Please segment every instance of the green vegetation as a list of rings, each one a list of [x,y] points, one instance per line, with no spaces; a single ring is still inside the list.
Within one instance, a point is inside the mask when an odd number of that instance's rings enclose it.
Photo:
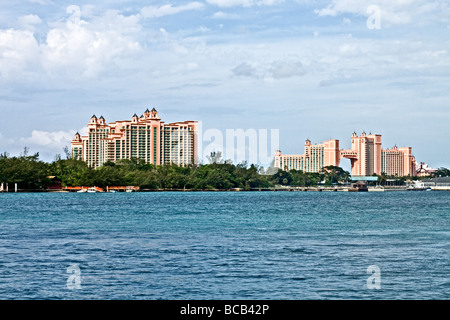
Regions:
[[[138,186],[142,189],[196,189],[200,190],[241,188],[247,190],[252,188],[271,187],[270,178],[261,174],[261,168],[254,165],[249,166],[245,163],[235,165],[228,163],[215,163],[204,165],[185,167],[181,167],[173,165],[161,166],[155,166],[138,159],[122,160],[117,163],[108,162],[98,169],[93,169],[87,166],[84,162],[71,159],[62,160],[59,156],[51,163],[39,162],[39,154],[29,156],[25,154],[18,157],[10,157],[5,153],[0,155],[0,182],[11,184],[17,183],[20,189],[37,190],[47,188],[52,182],[50,177],[54,176],[61,180],[63,186],[96,186],[104,188],[108,186]]]
[[[39,154],[37,153],[32,156],[27,156],[26,148],[23,156],[10,158],[6,153],[0,155],[0,183],[3,182],[11,184],[17,183],[22,189],[40,189],[50,184],[50,180],[48,178],[48,164],[45,163],[39,160]]]
[[[326,166],[328,167],[324,167],[321,171],[321,177],[324,182],[325,180],[325,185],[334,185],[349,182],[351,177],[350,173],[346,171],[339,167],[333,166]]]
[[[84,162],[71,159],[63,159],[59,156],[51,163],[40,161],[38,153],[31,156],[27,155],[27,149],[25,149],[24,154],[18,157],[11,157],[5,153],[0,155],[0,183],[6,183],[10,185],[17,183],[22,190],[38,190],[48,188],[52,182],[51,177],[55,177],[62,182],[62,186],[95,186],[103,188],[115,186],[138,186],[142,189],[154,190],[165,189],[206,190],[239,188],[245,190],[249,190],[253,188],[269,188],[277,186],[306,187],[312,187],[320,184],[327,186],[347,184],[350,180],[350,174],[339,167],[324,167],[320,173],[310,173],[294,170],[287,172],[279,169],[273,174],[266,174],[263,168],[256,165],[244,163],[235,165],[227,161],[223,161],[217,158],[208,160],[212,163],[195,166],[181,167],[173,165],[159,166],[148,164],[138,159],[122,160],[117,163],[108,162],[98,169],[93,169],[87,166]],[[442,176],[450,176],[450,170],[441,167],[438,174]],[[378,177],[378,182],[383,185],[390,177],[383,175]],[[399,182],[407,179],[403,177],[397,178]]]
[[[446,168],[440,168],[435,172],[433,173],[433,177],[449,177],[450,175],[450,170]]]

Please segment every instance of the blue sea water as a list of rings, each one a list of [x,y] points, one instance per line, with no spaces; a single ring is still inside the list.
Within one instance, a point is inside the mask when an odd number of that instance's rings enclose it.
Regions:
[[[247,300],[364,299],[450,299],[450,192],[392,192],[356,193],[334,192],[162,192],[158,193],[36,193],[0,194],[0,299],[117,299],[176,300],[180,299]],[[368,287],[368,279],[373,276],[367,269],[374,265],[379,267],[379,290]],[[77,266],[78,289],[73,289],[74,274],[67,268]]]

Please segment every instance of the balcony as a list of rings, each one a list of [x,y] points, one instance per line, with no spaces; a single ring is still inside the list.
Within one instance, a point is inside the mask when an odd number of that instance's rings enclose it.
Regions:
[[[357,159],[358,157],[358,153],[357,151],[349,150],[341,150],[340,154],[342,158],[353,159]]]

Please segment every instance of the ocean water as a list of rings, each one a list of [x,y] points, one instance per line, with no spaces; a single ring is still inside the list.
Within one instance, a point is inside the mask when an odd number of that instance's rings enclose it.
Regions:
[[[0,299],[68,299],[227,300],[381,299],[450,299],[450,192],[392,192],[378,193],[310,192],[162,192],[158,193],[84,193],[0,194]],[[380,272],[373,274],[368,271],[369,266],[376,266]]]

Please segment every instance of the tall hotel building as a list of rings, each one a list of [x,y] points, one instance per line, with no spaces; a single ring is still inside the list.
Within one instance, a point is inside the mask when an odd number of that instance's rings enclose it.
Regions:
[[[341,150],[341,157],[351,160],[352,176],[368,176],[385,174],[391,176],[416,176],[415,164],[417,162],[412,154],[412,147],[397,148],[396,146],[390,149],[382,149],[381,145],[382,141],[382,135],[367,135],[364,131],[360,137],[354,132],[352,136],[352,147],[348,150]]]
[[[318,145],[312,145],[309,139],[305,141],[305,153],[302,155],[282,155],[279,150],[275,153],[274,166],[283,170],[293,170],[293,169],[301,171],[315,173],[320,172],[323,167],[330,166],[338,166],[340,161],[339,144],[339,140],[330,140]]]
[[[304,155],[282,155],[280,151],[276,151],[274,165],[278,168],[289,171],[293,169],[308,172],[319,172],[323,167],[330,166],[339,166],[341,158],[350,159],[352,171],[351,176],[371,176],[375,174],[380,175],[384,173],[391,176],[416,176],[415,165],[416,161],[413,155],[411,147],[401,148],[395,147],[391,149],[382,149],[382,136],[364,133],[360,136],[353,132],[351,149],[345,150],[339,150],[339,140],[331,140],[327,141],[322,144],[312,146],[309,140],[306,141]]]
[[[155,165],[172,164],[183,166],[197,163],[197,149],[198,121],[189,121],[164,124],[154,107],[151,111],[147,109],[141,117],[134,115],[131,120],[119,121],[107,124],[103,117],[92,116],[88,125],[88,136],[81,136],[78,132],[72,141],[72,158],[79,160],[83,160],[91,167],[96,168],[109,161],[116,162],[122,159],[138,158]]]

